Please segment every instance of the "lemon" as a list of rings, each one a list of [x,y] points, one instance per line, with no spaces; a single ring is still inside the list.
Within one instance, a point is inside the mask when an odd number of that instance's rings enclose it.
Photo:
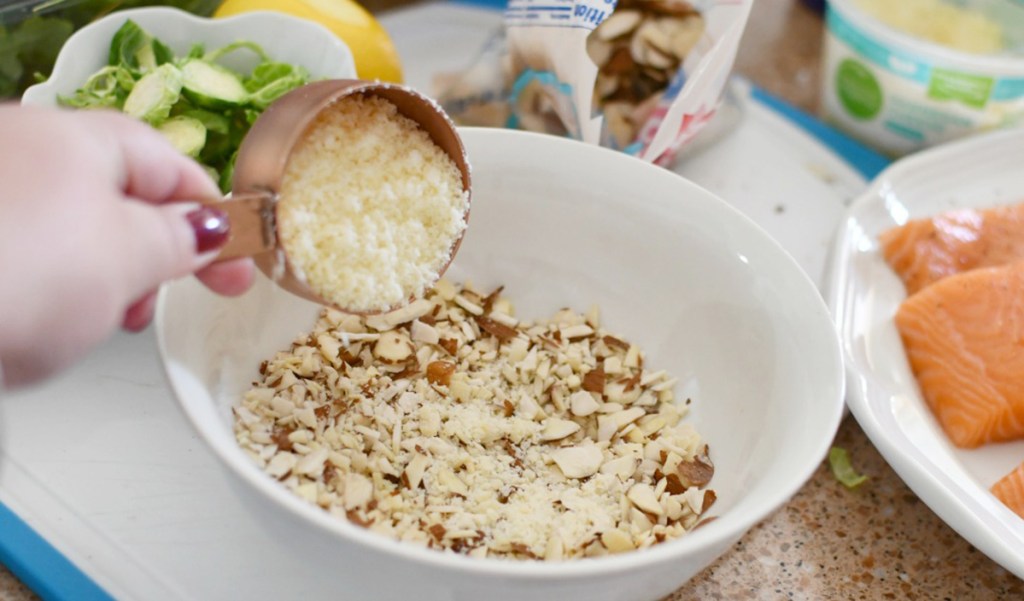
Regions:
[[[358,76],[362,79],[379,80],[398,83],[402,81],[401,67],[398,55],[390,38],[384,29],[369,12],[352,0],[225,0],[214,13],[215,18],[226,17],[248,12],[266,10],[275,11],[310,20],[325,26],[347,44],[353,55]]]

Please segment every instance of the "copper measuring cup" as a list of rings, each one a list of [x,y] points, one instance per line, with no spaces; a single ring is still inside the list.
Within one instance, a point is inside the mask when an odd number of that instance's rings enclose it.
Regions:
[[[345,96],[359,94],[378,96],[394,104],[400,113],[417,123],[456,164],[461,174],[463,190],[470,192],[470,170],[462,143],[451,120],[432,100],[409,88],[384,83],[342,79],[314,82],[286,94],[269,106],[254,123],[240,146],[234,173],[231,197],[203,203],[227,212],[230,225],[229,238],[214,261],[221,261],[242,257],[252,257],[257,267],[280,287],[303,298],[325,305],[333,306],[312,291],[298,273],[278,243],[276,213],[278,193],[290,155],[311,123],[319,113]],[[448,261],[436,275],[442,276],[461,244],[461,236],[454,242]],[[344,307],[334,307],[343,311],[356,312]]]

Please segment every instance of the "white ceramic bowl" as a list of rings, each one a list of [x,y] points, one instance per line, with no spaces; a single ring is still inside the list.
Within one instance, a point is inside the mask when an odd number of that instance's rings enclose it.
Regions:
[[[471,279],[484,288],[503,283],[520,316],[537,318],[569,305],[582,310],[598,302],[604,324],[647,350],[649,362],[681,377],[680,396],[693,398],[692,422],[710,443],[716,470],[711,486],[717,491],[716,520],[681,539],[643,551],[604,558],[557,563],[481,560],[404,545],[337,519],[303,501],[260,470],[235,443],[230,410],[256,375],[258,364],[312,325],[319,309],[262,281],[240,299],[219,298],[189,279],[169,285],[160,294],[155,322],[160,349],[173,391],[201,437],[218,456],[260,522],[279,530],[281,543],[308,561],[317,579],[302,579],[304,598],[337,597],[349,599],[632,600],[660,598],[679,587],[795,493],[819,465],[837,429],[843,406],[843,378],[838,339],[830,316],[813,283],[775,241],[744,216],[708,192],[670,172],[613,151],[554,137],[505,130],[465,129],[461,132],[475,171],[471,225],[448,276],[454,280]]]
[[[1024,27],[1024,3],[963,0],[952,3],[986,11],[1004,27],[1009,43],[1017,52],[988,55],[971,54],[917,38],[882,23],[861,9],[857,0],[829,0],[823,62],[822,103],[826,118],[852,135],[888,154],[898,156],[982,131],[1024,125]],[[892,1],[893,10],[900,2]]]
[[[49,80],[26,89],[22,97],[23,105],[56,106],[58,96],[69,96],[84,83],[88,77],[107,64],[110,42],[114,34],[127,19],[132,19],[145,30],[166,44],[178,55],[185,54],[193,43],[201,42],[210,50],[243,39],[259,43],[269,56],[277,60],[303,66],[315,77],[345,78],[356,76],[352,53],[339,38],[322,26],[310,21],[272,12],[255,12],[223,19],[206,19],[174,8],[154,7],[127,10],[113,13],[82,28],[68,39],[58,56]],[[236,69],[250,69],[257,61],[252,53],[242,50],[225,57],[224,63]]]

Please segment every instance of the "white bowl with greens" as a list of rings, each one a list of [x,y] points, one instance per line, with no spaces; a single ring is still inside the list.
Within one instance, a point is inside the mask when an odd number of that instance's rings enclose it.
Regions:
[[[28,105],[119,109],[160,129],[180,150],[203,163],[226,192],[229,188],[234,153],[251,123],[268,104],[283,93],[311,79],[356,77],[354,62],[348,46],[324,27],[312,22],[273,12],[255,12],[224,19],[206,19],[172,8],[158,7],[121,11],[100,19],[75,33],[62,48],[49,79],[26,90],[21,103]]]

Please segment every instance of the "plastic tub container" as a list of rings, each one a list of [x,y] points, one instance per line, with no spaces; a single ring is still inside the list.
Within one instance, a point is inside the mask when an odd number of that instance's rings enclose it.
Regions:
[[[56,57],[64,43],[73,32],[96,19],[118,10],[148,6],[171,6],[202,16],[210,16],[222,0],[167,0],[161,1],[129,0],[0,0],[0,100],[20,97],[24,90],[38,81],[37,74],[44,78],[49,75]]]
[[[972,54],[918,38],[887,25],[862,10],[857,0],[829,0],[826,12],[827,28],[825,38],[822,86],[823,113],[826,119],[853,136],[892,156],[898,156],[980,131],[1024,125],[1024,9],[1024,5],[1004,0],[997,2],[958,2],[984,12],[1003,26],[1008,50],[999,54]]]

